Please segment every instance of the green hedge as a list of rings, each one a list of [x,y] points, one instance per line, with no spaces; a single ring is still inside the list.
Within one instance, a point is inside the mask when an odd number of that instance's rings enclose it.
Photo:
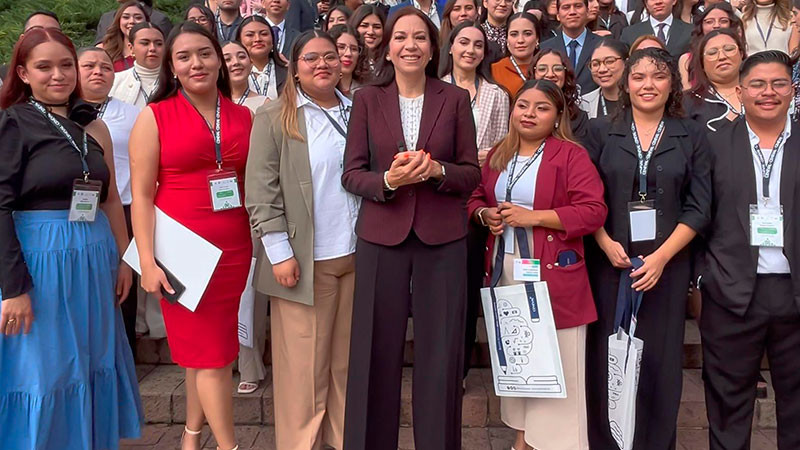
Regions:
[[[97,24],[101,15],[105,12],[116,8],[119,4],[114,0],[0,0],[0,61],[6,62],[10,60],[13,47],[21,31],[23,21],[28,14],[36,10],[51,10],[58,15],[65,33],[72,38],[77,48],[93,44]],[[182,15],[184,9],[189,0],[155,0],[154,3],[158,9],[167,14],[176,23]]]

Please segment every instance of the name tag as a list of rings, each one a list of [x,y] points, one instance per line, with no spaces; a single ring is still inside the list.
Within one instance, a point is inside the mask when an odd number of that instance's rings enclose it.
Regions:
[[[514,259],[513,272],[513,277],[515,281],[532,282],[537,282],[541,281],[540,260],[536,259]]]
[[[630,225],[630,238],[631,242],[636,242],[654,240],[656,236],[656,213],[653,200],[642,202],[630,202],[628,205]]]
[[[213,212],[223,211],[242,207],[239,190],[236,172],[231,170],[224,170],[220,171],[216,171],[208,177],[212,208]]]
[[[73,184],[72,196],[68,218],[69,222],[94,222],[96,218],[102,186],[102,182],[93,180],[84,181],[83,179],[76,179]]]
[[[751,245],[761,247],[784,247],[783,211],[782,206],[778,207],[771,207],[755,205],[750,205],[750,225]]]

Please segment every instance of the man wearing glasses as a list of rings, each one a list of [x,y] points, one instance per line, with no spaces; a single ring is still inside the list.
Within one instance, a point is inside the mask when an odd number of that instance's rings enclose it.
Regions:
[[[700,328],[703,346],[705,392],[709,425],[710,449],[749,449],[757,380],[763,353],[767,352],[777,406],[778,448],[800,449],[800,356],[800,275],[800,226],[797,221],[800,203],[800,128],[787,117],[793,93],[790,60],[787,54],[777,51],[755,53],[744,61],[740,70],[740,96],[746,113],[711,138],[713,196],[711,224],[705,234],[705,251],[700,259],[698,284],[703,300]]]

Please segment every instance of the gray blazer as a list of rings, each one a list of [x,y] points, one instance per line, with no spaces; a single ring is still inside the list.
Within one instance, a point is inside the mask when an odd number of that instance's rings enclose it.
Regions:
[[[311,171],[307,142],[307,136],[303,107],[297,110],[298,128],[305,141],[303,142],[284,136],[280,120],[281,101],[272,101],[259,108],[254,118],[245,178],[245,205],[248,211],[253,232],[259,238],[268,232],[286,232],[293,251],[300,267],[300,280],[294,288],[286,288],[277,283],[272,272],[272,268],[263,246],[259,243],[256,253],[258,261],[255,274],[255,286],[258,291],[268,295],[313,306],[314,257],[313,197]]]

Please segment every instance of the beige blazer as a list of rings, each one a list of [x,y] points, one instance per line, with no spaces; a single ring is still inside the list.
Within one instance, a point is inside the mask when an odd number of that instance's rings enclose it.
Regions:
[[[280,117],[281,101],[273,101],[259,108],[254,118],[245,178],[245,205],[248,211],[252,230],[259,239],[267,232],[287,232],[294,255],[300,266],[300,280],[294,288],[286,288],[277,283],[272,272],[272,267],[261,242],[257,247],[257,261],[255,287],[259,292],[308,305],[313,305],[314,258],[313,249],[314,230],[313,221],[313,196],[310,161],[308,155],[306,126],[303,108],[297,110],[298,129],[306,141],[302,142],[283,136]]]

